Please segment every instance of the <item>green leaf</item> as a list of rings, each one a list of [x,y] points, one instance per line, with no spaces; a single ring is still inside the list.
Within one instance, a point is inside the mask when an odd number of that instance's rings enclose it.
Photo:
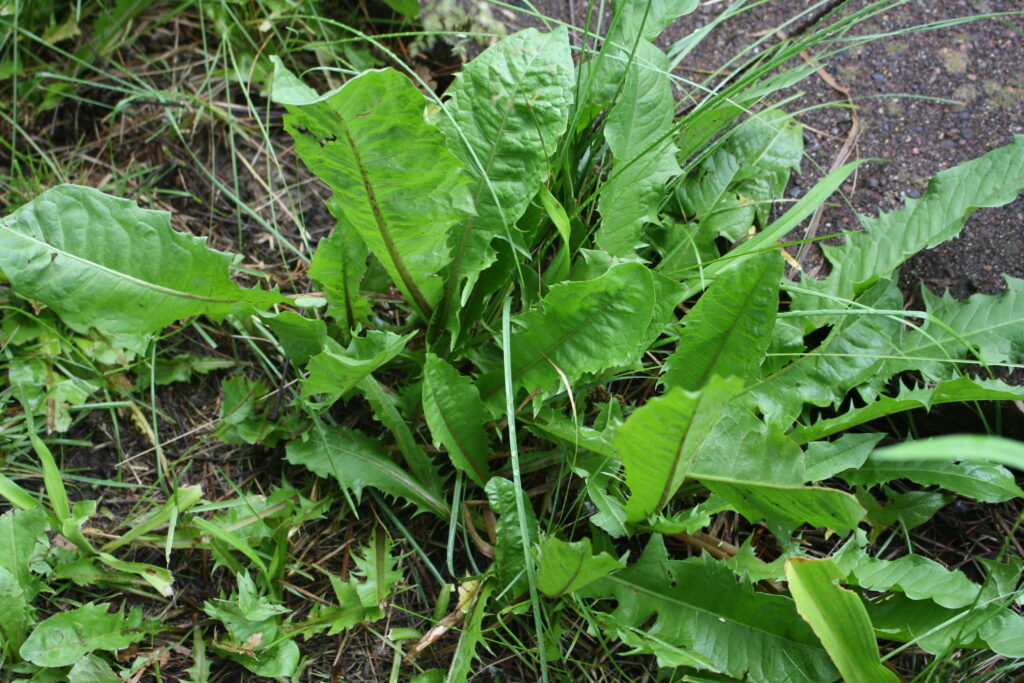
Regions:
[[[415,19],[419,13],[419,4],[418,0],[384,0],[385,4],[409,19]]]
[[[173,231],[168,212],[141,209],[134,201],[112,197],[95,189],[63,184],[48,191],[0,221],[0,268],[19,294],[47,304],[75,331],[85,334],[94,329],[117,344],[137,352],[143,352],[151,334],[180,319],[203,314],[218,319],[231,312],[250,311],[252,306],[262,309],[287,300],[276,292],[240,288],[227,277],[232,256],[206,248],[206,239]]]
[[[574,71],[567,31],[564,26],[545,34],[533,29],[523,30],[496,43],[467,64],[446,93],[445,110],[438,115],[438,124],[455,156],[464,164],[472,181],[472,194],[477,213],[454,230],[450,244],[454,257],[447,293],[445,322],[451,330],[456,323],[455,309],[466,300],[478,274],[496,259],[490,242],[499,235],[513,242],[514,227],[549,174],[550,161],[566,128],[574,94]],[[464,279],[470,280],[464,292],[458,292]]]
[[[760,223],[766,218],[772,201],[781,196],[788,182],[790,170],[799,170],[803,152],[802,129],[795,121],[778,108],[754,114],[730,132],[729,136],[691,173],[677,186],[676,195],[689,217],[699,222],[699,229],[715,236],[722,235],[733,241],[743,238],[757,217]]]
[[[667,57],[651,43],[641,41],[626,71],[622,90],[605,123],[604,134],[613,157],[610,175],[600,189],[598,205],[603,219],[595,237],[598,246],[614,255],[625,257],[635,254],[643,225],[658,222],[658,213],[665,195],[665,183],[680,171],[675,155],[673,119],[675,104],[668,72],[669,68]]]
[[[151,379],[158,386],[163,386],[177,382],[187,382],[196,374],[205,375],[218,370],[231,368],[239,364],[236,360],[229,358],[218,358],[185,353],[167,357],[157,357],[151,376],[146,365],[139,371],[136,377],[136,389],[149,389]]]
[[[333,232],[319,242],[308,271],[310,277],[322,286],[328,302],[328,312],[347,329],[367,320],[371,311],[369,301],[360,293],[360,285],[367,270],[368,249],[352,227],[340,219]],[[333,197],[330,205],[336,214],[341,213]]]
[[[10,510],[0,516],[0,568],[7,570],[24,592],[30,602],[35,597],[37,588],[30,569],[33,557],[45,551],[49,544],[46,534],[50,527],[44,508],[38,505],[28,510]]]
[[[868,683],[897,682],[901,679],[881,663],[872,625],[864,606],[857,594],[841,587],[836,583],[846,578],[831,560],[812,560],[804,558],[790,558],[786,563],[786,572],[789,588],[799,613],[812,627],[845,681],[849,683]]]
[[[727,272],[708,289],[688,314],[675,352],[667,360],[662,381],[665,386],[693,390],[702,387],[712,375],[746,377],[754,376],[768,346],[778,307],[778,291],[783,269],[782,259],[775,253],[767,252],[753,257],[741,267]]]
[[[314,356],[321,352],[327,341],[327,331],[326,324],[320,320],[305,317],[291,311],[283,311],[272,316],[268,316],[263,319],[266,324],[274,333],[284,350],[286,357],[293,363],[297,365],[304,365]]]
[[[272,447],[282,439],[288,437],[305,427],[297,413],[286,413],[277,419],[273,419],[273,406],[270,388],[260,379],[251,381],[242,376],[237,376],[224,381],[222,385],[224,397],[222,402],[220,419],[216,433],[218,439],[229,444],[251,444],[260,443]]]
[[[724,409],[718,408],[719,416],[686,465],[685,478],[698,480],[752,522],[768,521],[774,531],[793,529],[805,523],[837,530],[848,530],[856,527],[866,513],[853,496],[834,489],[802,486],[806,478],[803,452],[777,428],[763,423],[750,411],[728,404]],[[643,422],[649,429],[632,440],[636,460],[649,469],[663,458],[661,444],[663,440],[673,447],[679,443],[686,450],[685,441],[691,436],[685,429],[686,423],[679,415],[660,410],[648,413]],[[659,399],[655,399],[636,411],[619,430],[619,439],[627,425]],[[630,478],[630,466],[625,457],[619,454],[626,467],[626,481],[632,491],[636,490]],[[637,485],[651,497],[653,482]],[[703,391],[727,383],[716,377]],[[738,389],[738,381],[734,377],[729,383],[732,390]]]
[[[820,528],[844,532],[855,529],[867,513],[852,495],[830,488],[810,486],[740,485],[701,478],[708,488],[726,499],[731,506],[752,522],[766,520],[781,537],[790,535],[778,533],[778,528],[788,532],[805,523]]]
[[[114,672],[106,661],[94,655],[90,654],[77,661],[68,672],[68,683],[122,683],[123,679]]]
[[[867,511],[866,520],[872,528],[872,542],[876,539],[882,531],[897,523],[905,531],[910,531],[931,519],[937,512],[955,499],[953,495],[926,491],[910,491],[903,493],[888,493],[888,501],[881,505],[869,491],[859,490],[855,494],[859,502]]]
[[[483,640],[483,621],[486,614],[486,605],[494,587],[493,582],[487,578],[480,580],[464,581],[459,588],[459,608],[465,612],[464,623],[456,650],[452,658],[452,662],[445,678],[445,683],[461,683],[467,680],[476,654],[476,648]]]
[[[818,348],[793,362],[749,390],[741,400],[742,405],[762,410],[767,422],[786,428],[800,415],[805,404],[822,407],[840,405],[849,390],[875,378],[886,357],[899,352],[898,345],[902,323],[898,318],[882,315],[849,315],[841,318]],[[877,309],[890,310],[902,308],[902,295],[893,281],[883,280],[857,299],[860,305]]]
[[[538,589],[549,597],[555,598],[578,590],[598,579],[616,570],[621,569],[624,565],[613,557],[603,552],[595,556],[592,552],[590,539],[586,537],[576,542],[566,542],[554,536],[547,536],[540,546],[537,579]]]
[[[21,657],[39,666],[46,667],[59,667],[71,665],[84,656],[97,650],[118,651],[147,637],[146,630],[142,629],[142,614],[135,608],[126,619],[124,612],[108,613],[108,605],[90,603],[81,607],[53,615],[37,625],[20,649]]]
[[[700,481],[753,523],[765,520],[775,533],[791,530],[805,523],[829,529],[844,530],[854,529],[866,513],[854,497],[844,492],[829,488],[802,486],[807,477],[804,468],[804,457],[799,448],[775,427],[763,423],[750,412],[730,405],[725,414],[714,426],[699,452],[688,476]]]
[[[948,569],[937,562],[919,555],[907,555],[894,560],[884,560],[872,557],[861,547],[865,542],[860,531],[857,539],[851,539],[832,558],[842,573],[858,586],[868,590],[882,592],[899,592],[914,600],[931,600],[946,608],[956,608],[967,607],[976,601],[980,588],[961,571]]]
[[[395,586],[403,577],[392,551],[390,540],[380,527],[375,527],[367,544],[351,555],[356,566],[347,582],[332,574],[327,575],[339,606],[321,607],[310,619],[316,629],[321,630],[327,625],[327,635],[334,635],[357,624],[381,619],[385,614],[386,603]]]
[[[73,374],[66,374],[48,359],[18,356],[11,359],[8,369],[8,379],[11,386],[15,388],[24,408],[26,416],[45,415],[48,424],[52,423],[54,431],[67,431],[71,425],[72,418],[69,408],[83,405],[99,388],[98,384],[88,381]]]
[[[630,362],[643,352],[642,344],[653,316],[654,282],[650,271],[639,263],[623,263],[613,267],[600,277],[590,281],[568,282],[553,286],[538,306],[513,318],[514,332],[512,343],[512,380],[516,386],[532,391],[540,387],[545,393],[556,392],[562,387],[561,372],[571,385],[585,373],[597,373],[610,367]],[[485,400],[490,396],[483,391]]]
[[[202,608],[207,615],[220,621],[226,629],[226,633],[221,631],[211,645],[229,658],[238,662],[257,675],[269,677],[285,677],[294,675],[299,663],[300,653],[297,645],[291,638],[283,637],[278,623],[279,615],[288,612],[287,608],[267,596],[260,594],[250,576],[243,572],[237,574],[238,592],[229,599],[207,600]]]
[[[920,485],[936,485],[966,497],[989,503],[1002,502],[1019,497],[1024,497],[1024,492],[1016,485],[1013,473],[1001,466],[982,463],[953,463],[947,458],[935,460],[931,457],[932,451],[924,449],[925,459],[911,459],[922,450],[918,448],[902,451],[911,455],[906,459],[899,457],[901,450],[895,450],[896,458],[884,455],[889,449],[876,450],[861,467],[840,473],[839,477],[852,484],[871,486],[900,479],[908,479]],[[876,453],[883,453],[879,458]]]
[[[884,436],[883,434],[863,433],[849,433],[832,442],[820,441],[809,444],[806,451],[806,467],[805,476],[807,481],[821,481],[832,477],[839,472],[859,467],[865,462],[875,446]]]
[[[624,45],[631,46],[633,41],[638,37],[652,42],[676,19],[694,11],[699,4],[698,0],[623,0],[614,4],[616,24],[610,32],[609,39],[625,39]]]
[[[921,408],[929,409],[933,406],[946,403],[991,400],[1024,400],[1024,388],[1011,386],[999,380],[979,380],[964,376],[930,386],[910,388],[902,386],[896,396],[884,396],[865,406],[853,409],[843,415],[833,418],[825,418],[811,425],[797,425],[789,434],[790,438],[800,444],[815,441],[889,415]]]
[[[311,358],[307,366],[308,377],[301,382],[303,398],[317,395],[326,396],[324,404],[329,405],[357,386],[363,379],[398,355],[416,332],[401,336],[388,331],[369,330],[364,337],[354,337],[346,349],[329,337],[321,352]]]
[[[900,444],[879,449],[872,454],[872,461],[880,462],[901,461],[947,461],[954,460],[972,463],[997,463],[1024,471],[1024,446],[1018,441],[996,436],[972,435],[965,434],[936,437],[905,442]]]
[[[866,606],[876,630],[880,636],[897,641],[910,641],[931,654],[942,654],[959,647],[986,648],[1006,657],[1024,658],[1024,618],[1006,607],[1017,597],[1016,585],[1022,573],[1021,559],[1011,556],[1007,565],[983,559],[978,560],[989,570],[989,580],[979,589],[970,590],[971,604],[964,607],[948,608],[929,600],[913,600],[899,593],[891,594],[877,602],[869,602]]]
[[[977,208],[999,206],[1013,201],[1024,186],[1024,136],[1016,135],[1012,143],[935,175],[924,195],[919,200],[907,199],[904,207],[888,214],[884,213],[873,219],[861,217],[864,231],[846,237],[846,243],[840,247],[821,246],[832,265],[830,275],[822,281],[802,280],[802,286],[830,295],[853,299],[879,279],[887,276],[910,256],[924,249],[933,247],[956,236],[962,228],[967,217]],[[796,294],[793,307],[808,310],[822,307],[823,301],[810,295]]]
[[[817,210],[865,160],[848,163],[823,178],[780,217],[754,236],[742,242],[728,253],[728,257],[704,264],[699,269],[691,268],[677,272],[665,272],[666,275],[677,277],[685,275],[683,300],[706,288],[705,279],[716,279],[724,271],[737,266],[737,262],[752,254],[775,248],[773,245],[798,226],[805,219]]]
[[[358,497],[364,486],[371,486],[396,497],[400,500],[413,503],[419,510],[432,512],[446,520],[451,513],[448,504],[434,495],[428,487],[418,482],[388,458],[385,450],[377,441],[354,429],[331,428],[317,423],[302,439],[289,442],[286,448],[287,458],[290,463],[304,466],[320,476],[335,478],[344,490],[351,491]]]
[[[359,387],[373,412],[374,418],[389,430],[394,436],[405,463],[415,478],[436,496],[441,496],[444,479],[431,459],[420,446],[410,427],[410,422],[400,409],[399,398],[387,390],[370,374],[361,381]]]
[[[691,470],[699,448],[722,413],[726,404],[742,387],[742,382],[735,378],[724,380],[715,376],[699,392],[690,392],[674,389],[638,408],[618,430],[613,446],[625,468],[625,478],[631,494],[625,508],[629,521],[638,521],[661,510],[669,501],[687,476],[691,476]]]
[[[373,529],[366,547],[352,557],[356,567],[354,574],[358,580],[356,590],[363,605],[367,607],[377,608],[383,617],[383,609],[396,584],[404,578],[398,566],[398,560],[392,553],[393,548],[388,534],[379,526]]]
[[[441,134],[424,120],[425,98],[407,77],[392,69],[363,72],[337,90],[320,97],[302,85],[274,56],[273,98],[289,110],[283,124],[295,141],[295,149],[306,165],[332,188],[339,211],[383,265],[395,284],[426,318],[441,296],[441,280],[436,275],[450,260],[447,240],[452,225],[473,211],[467,182],[456,159],[445,148]]]
[[[483,407],[478,390],[471,379],[460,374],[443,360],[433,354],[427,354],[423,370],[424,376],[422,398],[424,415],[435,443],[444,445],[454,465],[467,474],[474,482],[483,487],[489,477],[489,467],[487,457],[490,452],[490,441],[483,427],[490,420]]]
[[[35,610],[31,607],[33,590],[27,586],[23,586],[15,575],[4,566],[0,566],[0,612],[4,617],[0,622],[0,658],[7,660],[17,655],[18,651],[34,622]]]
[[[941,361],[963,359],[970,355],[987,364],[1016,363],[1024,359],[1024,327],[1019,323],[1024,316],[1024,280],[1004,276],[1009,290],[999,295],[975,295],[966,301],[958,301],[947,295],[937,297],[924,289],[922,294],[929,318],[924,325],[907,333],[901,346],[901,356],[889,361],[885,374],[891,374],[907,369],[921,369],[927,376],[939,379],[951,379],[958,371],[958,367]],[[936,359],[932,363],[925,359]]]
[[[651,638],[707,659],[710,669],[738,679],[766,683],[790,682],[818,683],[835,680],[838,675],[811,629],[798,615],[793,602],[786,597],[757,592],[746,582],[738,582],[735,574],[722,564],[705,557],[669,561],[661,535],[654,535],[637,564],[596,581],[579,593],[583,596],[617,600],[616,610],[604,618],[609,628],[618,635],[630,627],[640,629]]]
[[[487,482],[486,489],[490,508],[498,517],[495,528],[494,563],[496,575],[501,585],[501,592],[508,598],[513,599],[526,592],[528,587],[525,562],[534,560],[524,556],[523,530],[520,526],[517,512],[515,483],[500,477],[493,477]],[[532,507],[525,505],[527,543],[532,548],[538,541],[538,529],[537,520]]]
[[[623,0],[612,4],[613,19],[598,56],[582,64],[579,79],[585,95],[578,106],[587,112],[581,124],[588,125],[600,110],[613,103],[621,88],[638,41],[651,42],[675,19],[693,11],[698,4],[698,0]]]

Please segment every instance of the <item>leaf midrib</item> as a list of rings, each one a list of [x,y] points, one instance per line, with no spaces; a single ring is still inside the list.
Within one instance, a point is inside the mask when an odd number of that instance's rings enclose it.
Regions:
[[[320,443],[328,453],[337,452],[354,457],[374,469],[386,475],[416,494],[425,502],[429,503],[434,509],[444,517],[450,516],[450,512],[444,504],[438,500],[428,491],[420,486],[418,482],[407,476],[404,470],[387,461],[382,461],[376,458],[363,454],[357,449],[346,448],[339,444],[331,443],[325,438],[320,438]],[[338,470],[335,458],[328,457],[330,468],[336,479],[341,483],[348,481]],[[335,436],[344,437],[341,433],[332,432]],[[388,468],[385,462],[393,466]]]
[[[7,230],[17,237],[45,248],[55,254],[77,262],[85,266],[123,280],[142,288],[176,297],[220,304],[233,304],[243,302],[246,299],[221,299],[192,293],[171,288],[144,280],[132,275],[116,270],[97,262],[66,251],[44,241],[18,231],[6,224],[0,224],[0,229]]]
[[[611,574],[605,579],[620,584],[632,593],[645,595],[657,601],[670,603],[681,609],[691,610],[716,619],[725,619],[726,622],[780,641],[796,644],[800,647],[809,649],[813,651],[820,651],[814,645],[806,643],[766,629],[761,626],[741,621],[727,614],[711,611],[697,605],[683,601],[673,596],[624,579],[618,574]],[[662,610],[658,608],[656,612],[661,615]]]

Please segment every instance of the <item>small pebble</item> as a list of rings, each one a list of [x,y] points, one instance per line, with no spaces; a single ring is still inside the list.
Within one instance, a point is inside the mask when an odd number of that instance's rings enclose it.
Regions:
[[[877,72],[872,74],[872,78],[876,83],[880,85],[884,83],[885,79],[884,75]]]
[[[872,176],[867,179],[867,182],[870,188],[878,188],[880,183],[877,178]]]

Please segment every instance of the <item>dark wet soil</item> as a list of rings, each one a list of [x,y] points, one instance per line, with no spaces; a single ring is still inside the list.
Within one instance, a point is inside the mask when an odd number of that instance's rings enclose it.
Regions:
[[[836,200],[818,225],[819,236],[857,228],[856,213],[870,215],[900,207],[904,198],[921,196],[931,175],[1010,142],[1014,134],[1024,134],[1024,15],[982,19],[936,30],[903,33],[843,52],[825,70],[853,96],[862,129],[853,156],[888,160],[866,164],[844,188],[845,199]],[[913,306],[921,282],[936,292],[948,289],[960,299],[977,292],[994,293],[1006,289],[1002,274],[1024,278],[1024,200],[1019,199],[1006,207],[976,211],[959,238],[916,256],[902,269],[901,285]],[[679,76],[692,79],[724,62],[743,47],[801,12],[842,3],[812,3],[805,0],[772,0],[724,23],[679,67]],[[857,32],[887,34],[960,17],[1024,10],[1019,0],[914,0],[866,22]],[[796,198],[831,164],[852,126],[849,111],[841,107],[814,108],[798,117],[805,126],[807,159],[803,177],[788,190]],[[729,2],[703,1],[695,12],[675,22],[658,41],[664,48],[716,18]],[[534,5],[544,13],[578,26],[585,24],[586,0],[535,0]],[[802,106],[845,101],[845,96],[818,77],[810,77],[798,87],[807,94]],[[850,13],[871,4],[863,0],[855,0],[842,10]],[[800,30],[799,21],[789,30]]]

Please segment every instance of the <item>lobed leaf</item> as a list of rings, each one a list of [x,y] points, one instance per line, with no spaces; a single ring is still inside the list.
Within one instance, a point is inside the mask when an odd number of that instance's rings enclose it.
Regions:
[[[956,236],[962,228],[967,217],[977,208],[999,206],[1013,201],[1024,186],[1024,135],[1016,135],[1012,143],[935,175],[930,182],[926,193],[919,199],[907,199],[904,207],[888,214],[882,213],[875,219],[860,217],[865,231],[847,236],[845,245],[837,247],[823,246],[824,253],[832,265],[830,275],[822,281],[804,280],[802,286],[829,295],[853,299],[891,273],[910,256],[924,249],[933,247]],[[794,308],[810,309],[821,308],[828,303],[812,295],[796,294],[793,302]]]
[[[902,593],[912,600],[931,600],[945,608],[956,608],[967,607],[976,601],[980,588],[961,571],[948,569],[934,561],[919,555],[907,555],[894,560],[884,560],[869,556],[863,548],[864,540],[861,536],[847,542],[832,558],[842,573],[857,585],[868,590],[882,592],[894,591]]]
[[[602,617],[608,628],[620,636],[630,627],[642,629],[651,639],[706,659],[708,668],[738,679],[764,683],[776,683],[780,681],[818,683],[835,680],[838,674],[811,629],[797,614],[793,601],[785,597],[756,592],[746,582],[737,582],[735,574],[725,566],[706,557],[678,561],[669,559],[661,535],[654,535],[637,563],[591,584],[580,592],[582,596],[617,600],[616,610]],[[662,649],[659,659],[666,657]]]
[[[512,380],[515,386],[545,392],[557,391],[562,386],[562,375],[571,385],[585,373],[597,373],[611,367],[633,361],[641,354],[655,310],[655,289],[653,276],[645,266],[637,263],[622,263],[611,268],[603,275],[590,281],[571,281],[553,286],[537,307],[513,317],[512,362]],[[489,387],[481,392],[485,400],[497,390]]]
[[[451,513],[447,503],[433,494],[428,486],[423,485],[388,458],[385,450],[377,441],[354,429],[332,428],[318,423],[300,439],[289,442],[286,449],[288,463],[301,465],[322,477],[334,477],[345,491],[351,491],[358,497],[365,486],[371,486],[405,501],[412,502],[420,511],[430,511],[446,520]]]
[[[929,317],[925,324],[906,333],[902,345],[902,358],[891,359],[884,371],[889,375],[907,369],[921,369],[927,376],[941,380],[951,379],[957,371],[956,366],[941,361],[964,359],[973,355],[982,364],[1018,363],[1024,359],[1024,326],[1019,323],[1024,316],[1024,280],[1005,276],[1009,290],[999,295],[976,294],[965,301],[955,300],[947,294],[938,298],[924,288],[922,294]]]
[[[344,348],[332,339],[326,338],[322,351],[310,359],[307,366],[308,376],[301,383],[303,397],[325,394],[328,403],[332,403],[353,389],[366,377],[399,354],[416,332],[401,336],[388,331],[370,330],[365,336],[353,338],[348,347]]]
[[[959,647],[986,648],[1006,657],[1024,658],[1024,617],[1006,607],[1017,597],[1016,585],[1022,572],[1021,560],[1011,556],[1008,565],[984,559],[978,560],[988,569],[989,579],[979,590],[970,593],[977,598],[968,606],[953,608],[944,607],[930,600],[914,600],[898,593],[885,596],[884,600],[867,602],[868,612],[879,635],[889,639],[913,643],[931,654],[942,654]]]
[[[990,400],[1024,400],[1024,388],[1011,386],[999,380],[979,380],[968,377],[960,377],[953,380],[943,381],[931,386],[913,388],[902,386],[896,396],[884,396],[873,402],[833,418],[824,418],[810,425],[797,425],[789,433],[790,438],[800,444],[815,441],[889,415],[921,408],[929,409],[933,406],[948,403]]]
[[[875,379],[887,356],[897,354],[901,323],[899,319],[883,315],[842,316],[817,349],[799,358],[748,391],[740,400],[741,404],[762,410],[766,421],[787,429],[801,413],[805,404],[823,407],[840,404],[850,389]],[[866,307],[887,310],[902,308],[902,295],[893,281],[885,280],[878,283],[858,299],[858,303]]]

